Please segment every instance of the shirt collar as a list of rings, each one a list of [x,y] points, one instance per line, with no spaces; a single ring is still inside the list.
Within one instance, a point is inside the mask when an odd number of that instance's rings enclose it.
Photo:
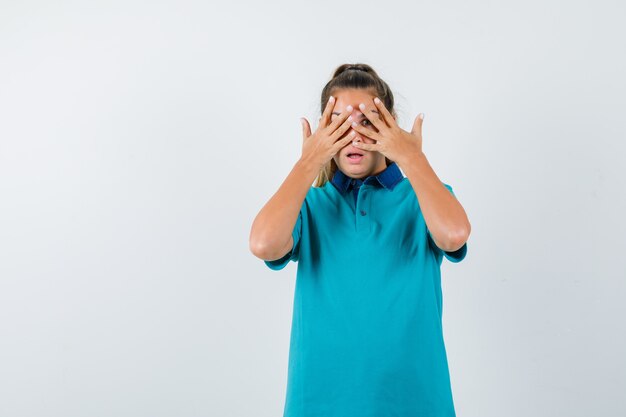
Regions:
[[[369,176],[364,179],[358,179],[352,178],[343,173],[340,169],[337,169],[330,182],[343,194],[357,184],[370,183],[378,185],[390,190],[392,190],[404,177],[396,163],[397,162],[393,162],[385,168],[386,169],[374,176]]]

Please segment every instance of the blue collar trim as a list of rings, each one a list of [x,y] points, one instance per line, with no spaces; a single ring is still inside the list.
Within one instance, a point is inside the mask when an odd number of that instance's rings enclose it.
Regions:
[[[364,183],[369,183],[376,184],[390,190],[392,190],[404,177],[396,163],[392,162],[385,170],[374,176],[369,176],[364,179],[353,178],[346,175],[341,170],[337,169],[330,182],[343,194],[350,189],[354,188],[354,186],[359,186]]]

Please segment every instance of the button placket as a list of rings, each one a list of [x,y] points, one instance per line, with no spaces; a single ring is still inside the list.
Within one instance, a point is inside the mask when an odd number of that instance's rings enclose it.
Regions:
[[[356,211],[355,213],[357,218],[356,219],[357,231],[368,232],[370,228],[371,220],[370,222],[369,207],[370,202],[369,187],[367,184],[362,184],[358,193],[357,198]]]

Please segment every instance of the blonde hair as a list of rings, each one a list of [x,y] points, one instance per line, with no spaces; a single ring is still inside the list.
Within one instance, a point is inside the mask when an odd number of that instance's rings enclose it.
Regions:
[[[384,104],[387,109],[395,116],[394,105],[394,97],[387,83],[381,79],[372,67],[366,64],[360,63],[355,64],[343,64],[336,68],[331,78],[324,87],[321,94],[320,107],[320,113],[322,113],[330,96],[342,89],[367,89],[372,90],[375,94]],[[320,171],[314,183],[314,187],[321,187],[331,180],[337,170],[337,165],[332,158]],[[394,162],[385,157],[387,166]]]

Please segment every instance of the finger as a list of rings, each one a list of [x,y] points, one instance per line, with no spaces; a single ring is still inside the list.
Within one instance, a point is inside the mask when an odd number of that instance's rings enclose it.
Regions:
[[[424,114],[420,113],[416,118],[413,125],[411,132],[411,133],[420,137],[421,137]]]
[[[310,126],[307,119],[305,118],[300,118],[302,129],[303,140],[307,138],[311,135],[311,131]]]
[[[374,101],[376,107],[382,115],[384,120],[390,128],[396,124],[395,120],[382,101],[377,97],[375,97],[373,101]]]
[[[348,118],[346,118],[342,124],[336,129],[330,137],[330,138],[333,142],[335,141],[342,136],[346,131],[352,127],[352,121]]]
[[[351,135],[347,135],[346,137],[341,139],[336,142],[335,143],[332,149],[333,153],[333,155],[335,154],[353,140],[355,136]]]
[[[354,141],[353,146],[359,149],[361,149],[369,151],[378,151],[379,147],[378,144],[369,144],[362,142],[355,142]]]
[[[369,129],[360,125],[355,122],[351,125],[352,129],[353,129],[362,136],[368,137],[378,141],[382,139],[383,137],[372,129]]]
[[[328,127],[331,133],[335,133],[333,132],[342,124],[346,121],[351,114],[353,110],[353,106],[349,105],[343,110],[345,111],[342,112],[333,119],[331,124]]]
[[[339,139],[334,142],[336,143],[341,143],[345,142],[348,143],[353,140],[357,137],[355,132],[350,132],[349,134],[344,137],[340,137]]]
[[[320,127],[327,127],[330,122],[332,109],[334,108],[335,102],[335,98],[332,96],[330,96],[328,101],[327,102],[321,118],[320,121]]]
[[[388,128],[387,124],[384,122],[375,106],[368,106],[363,103],[359,104],[359,108],[363,114],[378,131],[379,132]]]

